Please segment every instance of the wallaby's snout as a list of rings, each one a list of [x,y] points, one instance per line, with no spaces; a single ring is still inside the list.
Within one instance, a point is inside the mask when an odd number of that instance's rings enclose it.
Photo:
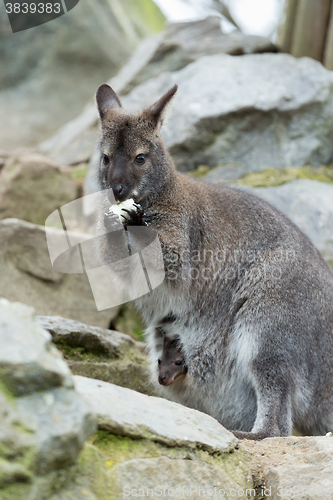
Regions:
[[[120,201],[121,196],[125,193],[126,190],[125,189],[123,184],[116,183],[112,183],[114,184],[111,184],[111,188],[116,199],[116,200]]]

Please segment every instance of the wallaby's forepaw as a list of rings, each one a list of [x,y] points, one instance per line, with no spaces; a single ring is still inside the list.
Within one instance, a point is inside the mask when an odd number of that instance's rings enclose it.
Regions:
[[[123,208],[122,211],[126,212],[126,216],[125,214],[121,214],[122,220],[124,226],[145,226],[147,225],[143,219],[144,213],[143,209],[142,209],[141,205],[133,203],[133,204],[136,208],[136,210]]]

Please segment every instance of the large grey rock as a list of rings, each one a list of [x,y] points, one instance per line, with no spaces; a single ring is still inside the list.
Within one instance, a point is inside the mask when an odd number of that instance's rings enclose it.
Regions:
[[[2,69],[0,77],[0,101],[1,115],[6,118],[0,122],[0,147],[33,146],[51,135],[62,125],[77,115],[90,97],[94,88],[119,70],[141,39],[162,29],[164,21],[164,17],[152,0],[138,0],[134,3],[130,0],[99,0],[87,0],[79,3],[71,12],[50,22],[32,29],[12,34],[3,1],[0,5],[0,42],[1,46],[0,63]]]
[[[162,74],[143,83],[121,99],[126,110],[134,112],[154,102],[176,82],[179,86],[169,120],[163,128],[163,135],[178,168],[185,171],[192,170],[202,164],[213,168],[219,165],[227,167],[226,180],[232,180],[250,171],[259,171],[269,167],[313,165],[324,165],[331,161],[333,150],[331,135],[333,124],[333,74],[316,61],[307,58],[297,59],[285,54],[256,54],[237,57],[219,54],[201,58],[179,71]],[[92,107],[85,115],[77,119],[78,126],[89,118],[88,125],[76,134],[73,124],[69,125],[74,135],[75,150],[79,149],[80,142],[87,158],[87,151],[92,158],[98,138],[95,112]],[[67,148],[64,131],[52,140],[56,158],[69,163],[77,161],[76,153]],[[96,156],[91,163],[92,170],[96,165]],[[238,170],[235,176],[234,167]]]
[[[331,498],[333,489],[333,437],[288,437],[286,438],[270,438],[258,443],[243,442],[240,447],[251,454],[255,476],[260,477],[265,490],[264,496],[275,500],[280,499],[285,500],[296,497],[310,499]]]
[[[36,455],[35,464],[39,473],[44,473],[56,469],[65,467],[74,462],[82,448],[85,441],[95,430],[95,419],[93,409],[77,394],[64,388],[56,388],[43,393],[38,392],[17,399],[16,408],[20,419],[24,424],[27,431],[34,434]]]
[[[75,388],[96,410],[99,428],[106,430],[112,433],[137,439],[146,438],[170,446],[176,446],[192,448],[198,447],[211,452],[228,453],[235,448],[237,441],[233,434],[220,425],[215,419],[203,413],[160,398],[152,397],[137,393],[129,389],[119,387],[112,384],[83,377],[75,376]]]
[[[73,387],[71,375],[59,352],[51,343],[51,336],[34,319],[34,309],[17,303],[11,304],[5,299],[0,299],[0,315],[1,319],[0,338],[0,380],[8,387],[11,392],[17,396],[62,385],[68,387]]]
[[[3,219],[11,217],[16,217],[37,224],[44,224],[46,219],[53,211],[66,204],[76,199],[78,195],[78,189],[69,172],[60,167],[49,159],[38,154],[33,154],[29,154],[16,155],[9,157],[6,161],[0,173],[0,218]]]
[[[297,59],[285,54],[256,54],[237,57],[225,55],[215,55],[202,58],[177,72],[163,74],[138,86],[123,99],[125,109],[135,111],[153,102],[176,82],[180,87],[175,97],[171,116],[163,131],[164,138],[179,168],[183,170],[191,170],[201,164],[213,167],[234,162],[245,167],[247,171],[258,171],[268,167],[274,167],[327,164],[331,160],[333,151],[331,132],[333,125],[333,73],[325,69],[320,63],[308,58]]]
[[[141,83],[164,72],[176,71],[181,69],[191,63],[204,56],[223,53],[233,55],[240,55],[253,53],[276,52],[276,48],[272,42],[267,38],[258,36],[247,35],[239,31],[234,31],[228,34],[221,32],[221,19],[217,16],[210,16],[204,19],[187,22],[168,23],[165,29],[158,39],[153,51],[149,54],[149,58],[143,66],[132,78],[123,89],[122,93],[125,94]]]
[[[98,327],[89,326],[80,322],[57,316],[37,316],[37,320],[43,327],[51,333],[54,343],[61,345],[66,344],[73,347],[82,347],[91,353],[104,355],[110,358],[117,358],[132,346],[136,346],[141,352],[146,345],[135,341],[128,335],[112,330],[105,329]]]
[[[270,52],[275,51],[274,45],[266,38],[247,35],[237,31],[227,35],[220,30],[220,17],[209,17],[202,20],[178,23],[168,23],[163,33],[143,41],[117,75],[107,81],[119,95],[124,95],[139,84],[166,71],[175,71],[180,69],[203,56],[219,53],[224,53],[236,55],[260,52]],[[98,117],[95,103],[88,106],[80,115],[65,125],[52,137],[40,145],[40,149],[59,163],[69,165],[89,160],[96,145],[98,134],[96,125]]]
[[[333,270],[333,185],[326,183],[312,180],[300,179],[275,187],[268,187],[254,188],[242,185],[238,187],[252,193],[270,203],[284,213],[307,235],[322,254]]]
[[[88,279],[86,274],[65,274],[55,271],[52,267],[45,235],[45,227],[36,225],[16,219],[6,219],[0,222],[0,295],[10,300],[22,302],[34,307],[38,314],[49,315],[59,315],[82,321],[96,326],[108,327],[111,321],[117,313],[117,308],[101,311],[97,311],[95,302]],[[55,238],[63,239],[63,231],[54,229]]]
[[[0,299],[0,479],[0,499],[16,499],[47,500],[50,496],[50,492],[61,487],[61,483],[56,486],[52,483],[55,478],[52,473],[70,466],[76,459],[86,440],[96,429],[95,418],[93,411],[80,395],[73,390],[73,381],[69,370],[61,355],[51,343],[51,336],[34,320],[32,308],[18,303],[11,303],[4,299]],[[43,483],[43,493],[39,483]]]
[[[142,342],[136,342],[129,336],[119,332],[90,326],[79,322],[59,317],[43,316],[37,316],[37,321],[52,334],[53,341],[64,355],[71,370],[74,374],[106,381],[150,395],[155,394],[149,380],[149,370],[148,359],[145,353],[146,344]]]

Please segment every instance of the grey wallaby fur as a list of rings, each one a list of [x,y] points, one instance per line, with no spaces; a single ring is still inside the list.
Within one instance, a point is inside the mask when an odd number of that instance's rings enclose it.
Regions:
[[[142,214],[129,213],[123,224],[145,224],[157,230],[161,244],[166,274],[164,282],[148,294],[134,301],[146,323],[153,382],[158,386],[157,360],[163,350],[163,330],[169,339],[179,338],[188,372],[182,383],[160,388],[173,400],[211,415],[240,438],[261,439],[270,436],[288,436],[294,427],[304,435],[322,435],[333,429],[333,276],[320,254],[310,241],[287,217],[265,202],[238,189],[200,182],[177,171],[160,135],[160,130],[167,106],[178,89],[176,85],[151,106],[136,114],[125,113],[115,92],[107,84],[98,88],[96,97],[101,120],[100,161],[99,176],[101,189],[112,188],[119,202],[132,197],[142,208]],[[100,245],[101,256],[106,258],[108,251],[107,235]],[[101,207],[100,225],[107,207]]]

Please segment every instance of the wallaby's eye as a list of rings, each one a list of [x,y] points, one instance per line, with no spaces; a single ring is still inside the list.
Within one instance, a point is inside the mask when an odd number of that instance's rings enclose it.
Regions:
[[[110,160],[108,156],[104,154],[103,153],[102,158],[103,163],[106,167],[109,164]]]
[[[158,365],[161,365],[161,361],[162,360],[158,359]]]
[[[141,165],[143,165],[144,164],[146,160],[146,156],[143,154],[139,154],[135,159],[135,163]]]
[[[183,364],[182,360],[177,360],[176,362],[175,360],[175,365],[180,366]]]

